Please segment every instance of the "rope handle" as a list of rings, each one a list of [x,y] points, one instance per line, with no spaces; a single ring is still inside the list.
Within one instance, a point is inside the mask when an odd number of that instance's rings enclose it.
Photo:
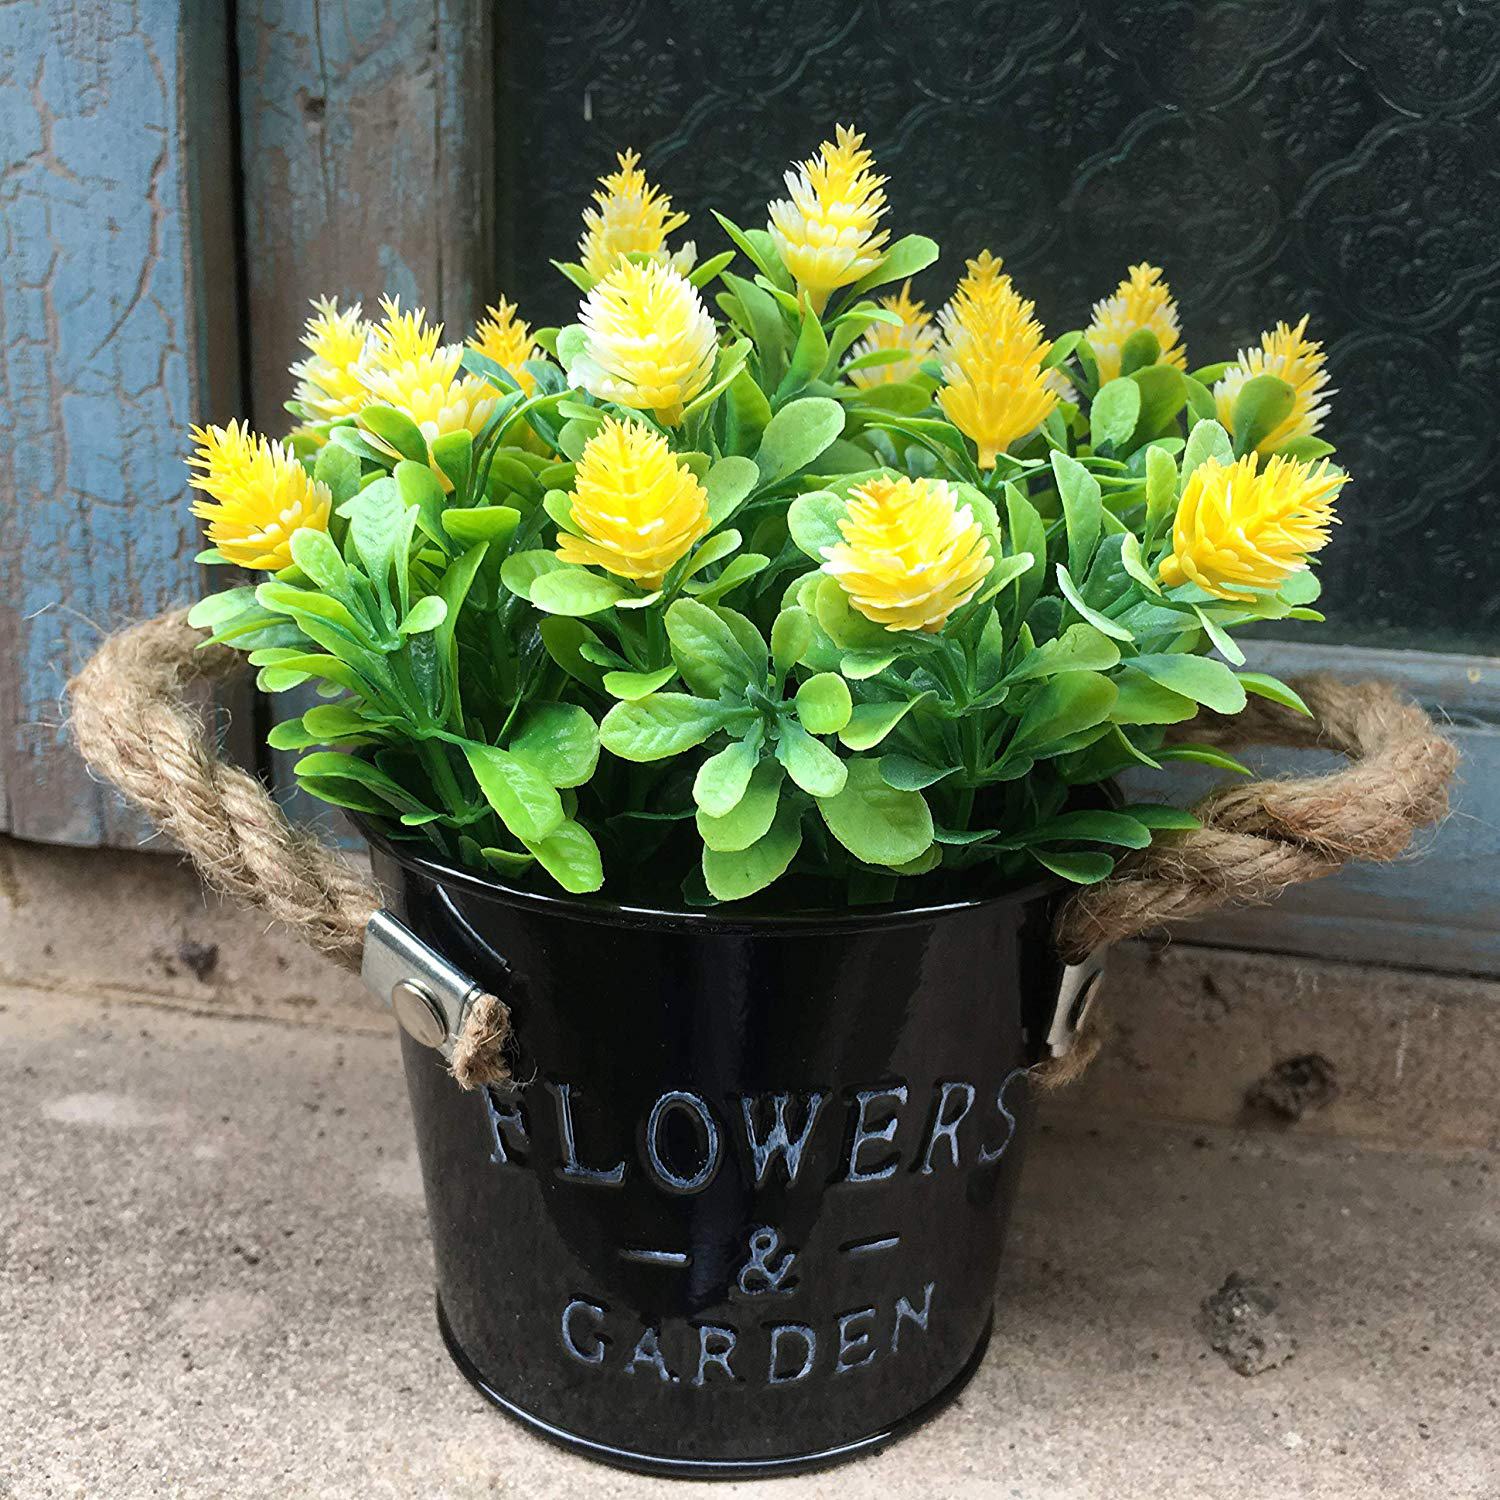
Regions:
[[[1121,861],[1113,876],[1068,898],[1053,929],[1060,956],[1072,964],[1110,943],[1224,906],[1268,903],[1292,884],[1332,874],[1350,859],[1392,860],[1405,850],[1415,830],[1444,816],[1458,752],[1423,711],[1380,683],[1348,684],[1320,676],[1295,682],[1313,718],[1257,698],[1237,717],[1205,713],[1182,730],[1197,741],[1228,747],[1258,743],[1336,750],[1352,761],[1343,771],[1303,778],[1259,781],[1214,792],[1193,808],[1203,827],[1163,839]],[[194,684],[226,680],[244,667],[244,655],[224,645],[207,646],[179,609],[107,637],[70,685],[74,742],[93,770],[140,806],[193,860],[206,883],[241,904],[262,909],[344,966],[358,970],[368,921],[382,903],[373,882],[310,833],[293,826],[259,780],[221,758],[187,692]],[[503,1000],[485,994],[470,1006],[454,1049],[451,1071],[464,1089],[506,1081],[510,1018]],[[1085,1037],[1073,1052],[1044,1065],[1050,1084],[1076,1077],[1098,1046]]]

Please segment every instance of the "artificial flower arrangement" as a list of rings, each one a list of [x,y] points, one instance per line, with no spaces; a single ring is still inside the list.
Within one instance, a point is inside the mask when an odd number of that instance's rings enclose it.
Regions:
[[[982,251],[934,319],[910,289],[939,248],[920,234],[890,240],[884,182],[860,135],[842,127],[787,179],[760,230],[717,218],[733,248],[698,263],[692,244],[668,245],[686,219],[627,152],[586,209],[578,262],[559,266],[582,294],[577,323],[532,331],[502,299],[463,346],[391,298],[376,323],[329,300],[314,304],[283,442],[236,425],[195,430],[194,479],[211,546],[201,559],[269,575],[204,598],[191,620],[249,655],[269,693],[312,682],[326,701],[271,731],[308,791],[453,864],[575,893],[667,887],[691,904],[737,901],[787,880],[778,900],[876,903],[953,880],[1104,879],[1119,856],[1195,823],[1163,804],[1119,806],[1109,781],[1126,768],[1187,759],[1242,770],[1218,750],[1170,735],[1204,706],[1233,715],[1252,693],[1300,707],[1290,688],[1243,667],[1233,630],[1252,621],[1317,618],[1311,557],[1326,543],[1343,475],[1319,435],[1328,392],[1320,346],[1284,323],[1236,360],[1189,369],[1175,303],[1159,269],[1137,265],[1082,329],[1051,340],[996,258]]]

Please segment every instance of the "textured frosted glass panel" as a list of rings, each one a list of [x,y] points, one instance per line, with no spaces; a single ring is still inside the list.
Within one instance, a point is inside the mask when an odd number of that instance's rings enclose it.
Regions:
[[[1355,475],[1325,571],[1330,636],[1441,649],[1500,650],[1500,4],[1468,0],[985,0],[654,0],[630,5],[520,0],[502,44],[508,149],[506,287],[542,322],[569,317],[568,293],[546,260],[572,256],[585,194],[616,148],[630,143],[693,219],[700,253],[724,248],[706,204],[758,224],[783,162],[807,154],[834,120],[858,122],[888,171],[896,221],[938,237],[947,252],[918,288],[933,303],[946,296],[965,256],[986,245],[1001,255],[1053,330],[1078,325],[1134,259],[1164,264],[1181,303],[1192,362],[1228,357],[1278,318],[1310,313],[1339,390],[1329,431]]]

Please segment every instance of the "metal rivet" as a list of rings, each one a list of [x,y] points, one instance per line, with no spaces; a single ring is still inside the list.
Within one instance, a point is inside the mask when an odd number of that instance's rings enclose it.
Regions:
[[[429,1048],[439,1048],[447,1038],[446,1022],[434,998],[423,986],[407,978],[397,983],[391,991],[391,1002],[400,1026],[416,1041]]]

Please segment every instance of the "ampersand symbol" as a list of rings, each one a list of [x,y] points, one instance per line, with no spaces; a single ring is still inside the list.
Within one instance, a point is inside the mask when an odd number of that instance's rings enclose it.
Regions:
[[[767,1225],[753,1230],[748,1241],[749,1259],[740,1271],[737,1284],[740,1291],[746,1295],[762,1295],[791,1289],[786,1284],[789,1272],[796,1258],[795,1252],[788,1250],[772,1265],[771,1257],[780,1249],[779,1235],[776,1230]]]

